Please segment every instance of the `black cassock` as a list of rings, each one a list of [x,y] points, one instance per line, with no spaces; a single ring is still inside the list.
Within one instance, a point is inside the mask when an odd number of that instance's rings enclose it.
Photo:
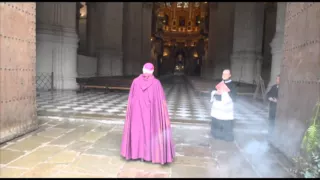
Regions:
[[[276,102],[269,101],[269,122],[270,120],[269,127],[269,133],[271,133],[274,127],[276,114],[277,104]],[[268,91],[267,96],[268,100],[270,97],[273,98],[277,99],[278,101],[278,85],[273,85],[269,92]]]

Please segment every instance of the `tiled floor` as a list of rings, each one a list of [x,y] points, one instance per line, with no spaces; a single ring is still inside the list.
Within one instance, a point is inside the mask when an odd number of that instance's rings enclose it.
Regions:
[[[66,117],[85,116],[94,117],[101,116],[106,119],[117,119],[121,121],[125,118],[125,116],[128,94],[127,92],[112,92],[108,94],[101,92],[94,91],[77,94],[76,92],[68,91],[61,92],[40,92],[40,96],[37,98],[38,112],[40,115]],[[163,81],[163,84],[167,98],[169,113],[172,122],[196,122],[207,123],[211,121],[210,114],[211,105],[208,97],[198,96],[196,94],[191,87],[182,76],[177,76]],[[252,100],[252,97],[242,96],[238,96],[235,105],[235,130],[258,133],[267,133],[267,119],[268,109],[266,105],[256,101]]]
[[[119,117],[124,118],[125,116],[128,94],[125,92],[112,92],[108,94],[101,92],[94,91],[77,94],[76,92],[68,91],[62,92],[40,92],[40,96],[37,98],[38,112],[56,114],[62,116],[62,114],[90,114],[106,116]],[[167,102],[170,116],[172,120],[210,121],[210,117],[209,115],[211,106],[209,101],[210,97],[199,97],[180,75],[179,77],[172,78],[164,82],[163,84],[167,98]],[[235,116],[240,121],[258,121],[266,119],[268,110],[266,105],[251,100],[251,97],[239,97],[235,106]]]
[[[66,120],[50,120],[45,118],[41,118],[41,126],[37,131],[3,145],[0,146],[0,177],[291,177],[286,169],[286,165],[285,161],[281,161],[282,156],[270,147],[266,141],[263,134],[257,135],[247,134],[240,132],[235,133],[236,138],[235,142],[230,143],[212,139],[208,136],[209,132],[208,128],[201,126],[179,126],[173,125],[173,134],[176,146],[176,159],[172,164],[163,166],[135,161],[125,161],[120,157],[119,152],[123,125],[118,125],[94,122],[71,122]]]
[[[87,92],[79,94],[71,91],[64,92],[40,92],[40,95],[37,100],[38,110],[41,111],[60,113],[92,114],[96,114],[108,116],[112,116],[125,117],[128,95],[128,93],[122,92],[105,94],[102,92]],[[210,119],[208,115],[208,110],[206,106],[186,84],[178,84],[174,85],[165,85],[164,87],[168,103],[169,114],[172,119],[189,120],[203,120],[205,121]]]
[[[207,98],[197,97],[192,89],[187,85],[182,77],[174,77],[164,82],[173,129],[173,134],[176,146],[176,158],[174,163],[164,166],[138,162],[124,161],[119,155],[123,123],[127,100],[127,93],[115,93],[105,94],[97,92],[89,92],[82,94],[77,94],[73,92],[40,93],[38,100],[38,111],[44,113],[56,113],[54,120],[41,115],[41,125],[38,130],[25,136],[5,144],[0,145],[0,177],[291,177],[287,170],[289,164],[284,157],[270,146],[266,141],[267,117],[267,106],[254,101],[247,97],[238,97],[235,110],[236,121],[234,142],[225,142],[213,139],[209,135],[208,117],[210,105]],[[105,120],[99,121],[93,117],[99,113],[106,117],[118,117],[119,120],[111,121]],[[92,115],[89,120],[83,121],[78,117],[80,113]],[[71,118],[63,116],[64,113],[71,114]],[[182,122],[205,122],[187,124]]]

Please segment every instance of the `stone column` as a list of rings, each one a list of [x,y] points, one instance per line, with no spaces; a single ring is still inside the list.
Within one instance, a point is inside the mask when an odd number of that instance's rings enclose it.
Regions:
[[[209,16],[209,24],[208,43],[208,53],[207,57],[203,62],[202,68],[201,71],[201,77],[208,78],[210,78],[210,80],[213,76],[213,72],[214,66],[213,68],[214,63],[214,59],[216,52],[216,39],[215,41],[217,29],[216,25],[217,11],[217,3],[215,2],[210,2],[209,5],[209,11],[210,9]]]
[[[124,28],[123,32],[124,52],[124,75],[136,75],[141,74],[143,63],[152,61],[151,56],[151,41],[152,19],[152,11],[153,3],[126,3],[124,9],[125,7],[124,16],[124,22],[123,24]],[[155,61],[151,63],[153,63],[155,67],[155,74],[157,74],[157,62]]]
[[[231,56],[231,69],[234,82],[235,81],[253,84],[254,81],[257,74],[261,73],[261,61],[262,57],[261,55],[262,47],[263,31],[264,9],[264,3],[256,3],[250,2],[248,3],[236,3],[235,6],[234,29],[233,52]]]
[[[270,87],[275,84],[275,80],[277,75],[280,74],[281,65],[283,57],[283,53],[284,35],[284,27],[285,19],[286,7],[286,3],[284,2],[278,2],[277,5],[277,13],[276,28],[276,32],[274,37],[270,45],[272,49],[272,57],[271,70],[270,79],[268,87]]]
[[[98,28],[98,24],[99,22],[98,18],[96,11],[96,6],[97,4],[93,2],[87,2],[87,40],[87,51],[90,56],[96,56],[96,39],[97,33],[96,29]]]
[[[142,56],[141,58],[142,52],[142,21],[142,7],[143,3],[137,3],[131,2],[129,3],[125,3],[124,6],[125,11],[124,12],[124,20],[123,27],[124,25],[123,34],[123,38],[124,45],[123,43],[124,51],[124,74],[127,75],[137,75],[141,73],[142,69]]]
[[[234,14],[234,7],[235,3],[231,3],[226,2],[222,3],[218,3],[218,7],[216,17],[216,25],[217,29],[216,36],[212,38],[216,41],[216,52],[214,60],[213,78],[219,80],[221,79],[221,75],[223,70],[229,68],[230,68],[230,56],[232,52],[233,40],[233,36]]]
[[[129,11],[128,13],[130,7],[129,6],[130,3],[126,3],[122,5],[124,6],[123,9],[123,45],[123,73],[125,76],[130,75],[131,75],[131,70],[132,68],[129,64],[128,66],[130,55],[129,56],[130,45],[128,44],[129,40],[129,28],[130,16]]]
[[[143,64],[151,61],[151,40],[152,22],[152,13],[153,3],[151,2],[145,2],[144,4],[143,2],[142,13],[142,36],[142,59],[141,69],[143,65]],[[155,71],[154,73],[156,76],[158,68],[157,67],[157,61],[153,62],[151,63],[153,63],[155,67]]]
[[[36,30],[37,34],[36,39],[37,37],[37,74],[51,74],[52,71],[54,75],[54,89],[67,89],[72,90],[77,89],[77,86],[75,78],[77,77],[77,59],[78,37],[76,31],[76,3],[72,2],[64,2],[62,3],[37,3],[36,12],[37,10],[37,28]]]
[[[99,12],[100,18],[99,17],[100,31],[102,33],[99,33],[100,45],[98,52],[98,76],[119,76],[123,75],[123,60],[122,43],[123,9],[123,2],[109,2],[107,3],[99,3],[99,8],[97,8]]]

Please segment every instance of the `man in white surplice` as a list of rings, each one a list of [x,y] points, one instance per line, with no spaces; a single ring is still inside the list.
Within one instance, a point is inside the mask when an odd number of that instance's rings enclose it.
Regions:
[[[213,137],[219,139],[227,141],[233,141],[234,139],[233,131],[234,109],[234,103],[236,96],[236,92],[235,85],[230,78],[231,78],[231,73],[229,69],[227,69],[223,71],[222,76],[222,82],[228,87],[230,91],[229,92],[225,91],[212,90],[211,95],[211,100],[212,104],[211,113],[212,120],[211,129],[211,133]]]

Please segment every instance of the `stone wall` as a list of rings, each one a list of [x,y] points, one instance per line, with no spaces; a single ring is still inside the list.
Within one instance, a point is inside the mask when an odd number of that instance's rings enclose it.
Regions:
[[[320,3],[288,3],[286,14],[284,44],[284,57],[282,64],[280,77],[281,81],[279,92],[279,99],[277,113],[275,133],[272,140],[273,144],[283,152],[290,157],[292,157],[299,153],[301,141],[305,131],[309,124],[311,116],[312,118],[313,109],[317,101],[320,97],[320,23]]]
[[[35,76],[36,72],[35,67],[36,60],[35,19],[36,15],[35,8],[35,3],[0,3],[0,143],[10,140],[20,135],[30,132],[38,127],[38,123],[36,113],[36,95]]]

